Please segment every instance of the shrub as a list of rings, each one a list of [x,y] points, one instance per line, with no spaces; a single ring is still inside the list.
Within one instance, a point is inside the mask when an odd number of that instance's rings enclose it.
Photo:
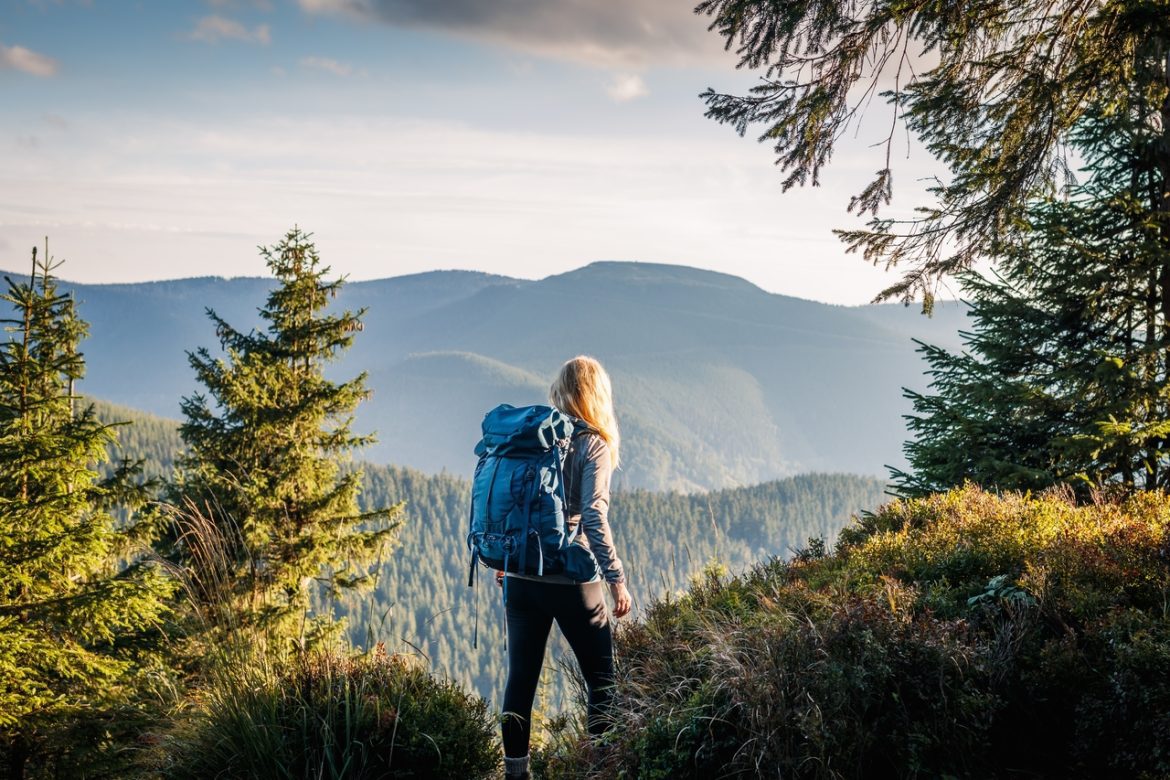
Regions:
[[[589,744],[576,721],[564,719],[536,764],[549,778],[784,777],[1170,777],[1170,497],[1154,493],[1079,505],[1066,494],[996,496],[968,486],[945,494],[891,503],[843,532],[834,553],[799,556],[791,562],[774,560],[734,578],[710,572],[681,597],[656,602],[641,620],[617,632],[618,684],[615,726],[599,744]]]
[[[52,727],[25,732],[32,744],[19,745],[7,740],[0,740],[0,777],[33,779],[84,778],[88,780],[120,780],[147,775],[148,771],[143,765],[156,738],[155,729],[166,716],[169,702],[156,699],[157,692],[148,689],[152,681],[134,679],[135,688],[130,691],[115,691],[129,699],[98,706],[92,701],[69,710],[61,708]],[[26,760],[13,755],[19,750],[25,751]]]
[[[1076,505],[1069,494],[1053,493],[1034,498],[1013,494],[998,496],[971,487],[919,499],[894,501],[843,536],[838,550],[852,580],[869,584],[888,576],[915,585],[931,599],[922,605],[956,617],[968,613],[968,599],[985,591],[989,581],[1001,575],[1039,598],[1049,618],[1083,625],[1117,608],[1133,607],[1145,611],[1163,609],[1170,587],[1166,555],[1170,524],[1170,499],[1160,493],[1139,493],[1123,501]]]
[[[334,651],[313,651],[274,665],[255,654],[235,669],[222,664],[182,732],[175,737],[171,761],[164,774],[177,778],[307,778],[369,780],[380,778],[455,778],[470,780],[491,775],[498,765],[497,723],[483,700],[465,693],[453,683],[437,681],[411,656],[387,655],[380,646],[369,654],[349,655]]]
[[[1086,684],[1076,705],[1076,737],[1073,744],[1078,762],[1092,775],[1170,777],[1170,621],[1133,610],[1121,610],[1111,614],[1088,632],[1081,650],[1099,665],[1099,673],[1087,675]]]
[[[804,608],[772,602],[750,621],[714,619],[700,629],[695,623],[632,628],[622,635],[621,728],[614,730],[600,776],[625,772],[632,777],[838,777],[859,766],[876,775],[886,775],[898,767],[928,775],[969,775],[976,766],[996,700],[980,682],[986,676],[981,657],[962,643],[963,625],[891,611],[885,599],[846,598],[827,612],[810,591]]]

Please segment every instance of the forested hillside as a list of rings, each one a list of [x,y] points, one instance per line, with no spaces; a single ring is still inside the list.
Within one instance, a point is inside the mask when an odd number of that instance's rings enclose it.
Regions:
[[[415,650],[425,655],[434,670],[494,700],[502,690],[503,618],[499,591],[489,576],[473,591],[466,587],[469,560],[465,542],[470,487],[467,479],[447,473],[428,475],[413,469],[363,463],[362,508],[405,502],[405,522],[398,547],[383,564],[374,593],[351,596],[333,606],[337,615],[347,617],[351,642],[362,647],[381,641],[393,650]],[[690,494],[622,490],[612,496],[611,519],[618,549],[626,564],[631,589],[638,604],[681,589],[709,563],[717,561],[735,572],[772,556],[787,557],[814,536],[832,540],[853,514],[874,509],[884,500],[882,480],[849,475],[811,474],[740,488]],[[119,428],[118,457],[144,458],[147,474],[167,473],[180,445],[174,422],[97,401],[98,414],[107,421],[133,421]],[[566,686],[554,669],[546,695],[556,700]],[[476,603],[478,598],[479,649],[472,647],[476,624]]]
[[[170,478],[177,456],[183,447],[178,431],[178,424],[175,420],[161,417],[99,399],[86,399],[80,403],[92,403],[98,418],[104,422],[116,424],[118,445],[114,457],[143,461],[143,474],[148,477]]]
[[[914,351],[912,336],[953,348],[965,317],[962,305],[939,306],[931,319],[911,307],[840,307],[770,293],[734,276],[678,266],[632,263],[597,263],[568,273],[532,281],[474,273],[448,271],[345,284],[331,307],[366,311],[362,335],[330,371],[344,377],[367,371],[372,397],[358,408],[354,431],[376,431],[379,441],[366,454],[372,461],[468,475],[475,462],[470,453],[482,415],[501,401],[519,405],[544,401],[552,374],[562,361],[581,351],[599,357],[613,376],[619,415],[626,433],[626,468],[616,476],[619,487],[694,491],[739,486],[812,471],[886,474],[885,464],[902,465],[903,415],[910,410],[901,387],[924,388],[923,363]],[[205,306],[243,332],[258,324],[256,307],[273,284],[270,280],[205,278],[140,284],[61,285],[75,295],[80,313],[93,325],[84,346],[88,369],[79,389],[88,394],[167,417],[178,416],[179,399],[197,388],[185,351],[220,347]]]
[[[353,642],[364,645],[371,639],[401,649],[399,642],[408,643],[427,655],[435,669],[495,700],[502,689],[505,640],[500,592],[490,577],[482,578],[474,592],[466,587],[469,557],[465,543],[470,487],[468,480],[447,474],[429,476],[410,469],[365,465],[363,499],[370,506],[405,500],[407,521],[401,537],[401,546],[384,566],[374,597],[357,597],[338,608],[349,620]],[[618,492],[612,497],[611,519],[616,545],[626,564],[630,587],[638,604],[685,587],[708,563],[716,560],[735,572],[773,556],[786,557],[813,537],[833,539],[854,513],[875,509],[883,499],[883,481],[848,475],[804,475],[750,487],[700,494],[658,493],[646,491]],[[475,598],[479,599],[479,649],[471,647],[475,626]],[[561,681],[555,681],[553,691],[563,690]],[[553,653],[566,652],[557,644]]]

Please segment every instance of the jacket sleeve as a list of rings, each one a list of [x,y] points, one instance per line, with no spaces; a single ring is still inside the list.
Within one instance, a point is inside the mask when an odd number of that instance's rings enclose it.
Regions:
[[[580,495],[581,523],[588,545],[598,562],[602,576],[607,582],[618,583],[626,581],[623,565],[616,552],[608,519],[610,492],[611,465],[609,447],[599,435],[588,436],[589,441],[582,464],[582,470]]]

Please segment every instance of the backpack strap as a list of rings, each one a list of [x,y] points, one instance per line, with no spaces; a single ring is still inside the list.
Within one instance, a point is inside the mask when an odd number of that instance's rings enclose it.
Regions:
[[[537,576],[543,576],[543,540],[538,537],[537,545],[538,555],[538,567]],[[531,527],[531,509],[529,512],[529,524]]]
[[[531,527],[531,518],[536,488],[536,479],[535,470],[529,465],[526,469],[524,477],[526,489],[522,491],[526,504],[523,515],[524,522],[519,539],[518,562],[518,573],[527,573],[526,564],[528,541],[528,534]]]
[[[557,476],[562,502],[562,510],[566,523],[569,516],[569,508],[567,499],[566,470],[562,459],[567,460],[570,444],[565,444],[564,459],[559,454],[554,460],[554,464]],[[566,546],[574,543],[580,528],[579,522],[569,534],[566,538]],[[575,431],[569,442],[579,434]],[[584,428],[580,432],[585,433]]]
[[[477,554],[473,552],[471,567],[471,571],[469,575],[469,585],[473,590],[474,615],[473,638],[473,649],[478,649],[478,608],[479,604],[477,588],[473,587],[472,583],[475,578],[476,570]]]
[[[468,587],[473,589],[474,617],[473,640],[473,649],[478,649],[478,591],[475,587],[477,580],[477,564],[479,560],[479,548],[472,536],[472,532],[474,520],[474,500],[471,500],[469,510],[468,532],[467,543],[471,551],[471,557],[469,570]],[[488,454],[485,450],[480,455],[473,477],[473,482],[483,467]],[[492,481],[494,482],[495,473],[493,470]],[[489,500],[491,487],[489,483]],[[496,465],[498,469],[498,458]]]
[[[570,443],[566,448],[565,460],[567,461],[569,452],[573,442],[588,434],[599,435],[596,430],[584,424],[576,427],[570,439]],[[571,476],[573,469],[564,468],[565,478],[566,482],[562,482],[563,489],[562,494],[562,498],[565,516],[567,522],[570,515],[570,509],[567,496],[568,491],[567,486],[567,479]],[[567,539],[566,544],[574,543],[576,538],[580,534],[582,524],[579,522],[574,526]]]
[[[472,551],[469,570],[468,587],[474,587],[476,569],[477,569],[476,565],[479,559],[479,554],[478,547],[472,544]]]
[[[472,588],[475,568],[475,565],[478,560],[478,546],[473,538],[474,518],[474,499],[472,496],[469,506],[468,533],[466,542],[469,549],[472,553],[471,562],[471,568],[469,573],[468,586]],[[472,484],[477,479],[485,464],[488,453],[485,451],[480,451],[478,461],[472,477]],[[480,448],[477,444],[477,452]],[[490,497],[490,485],[489,487],[489,499]]]
[[[467,544],[471,552],[471,558],[468,582],[468,587],[473,587],[477,562],[479,557],[479,551],[478,546],[473,538],[473,534],[472,530],[474,521],[474,500],[470,501],[469,514]],[[477,474],[479,469],[477,467]]]

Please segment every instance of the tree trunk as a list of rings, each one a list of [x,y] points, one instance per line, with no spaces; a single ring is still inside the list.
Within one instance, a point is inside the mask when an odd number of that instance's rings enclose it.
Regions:
[[[23,780],[25,776],[25,769],[29,755],[29,751],[27,741],[22,737],[18,735],[13,740],[8,743],[8,780]]]

